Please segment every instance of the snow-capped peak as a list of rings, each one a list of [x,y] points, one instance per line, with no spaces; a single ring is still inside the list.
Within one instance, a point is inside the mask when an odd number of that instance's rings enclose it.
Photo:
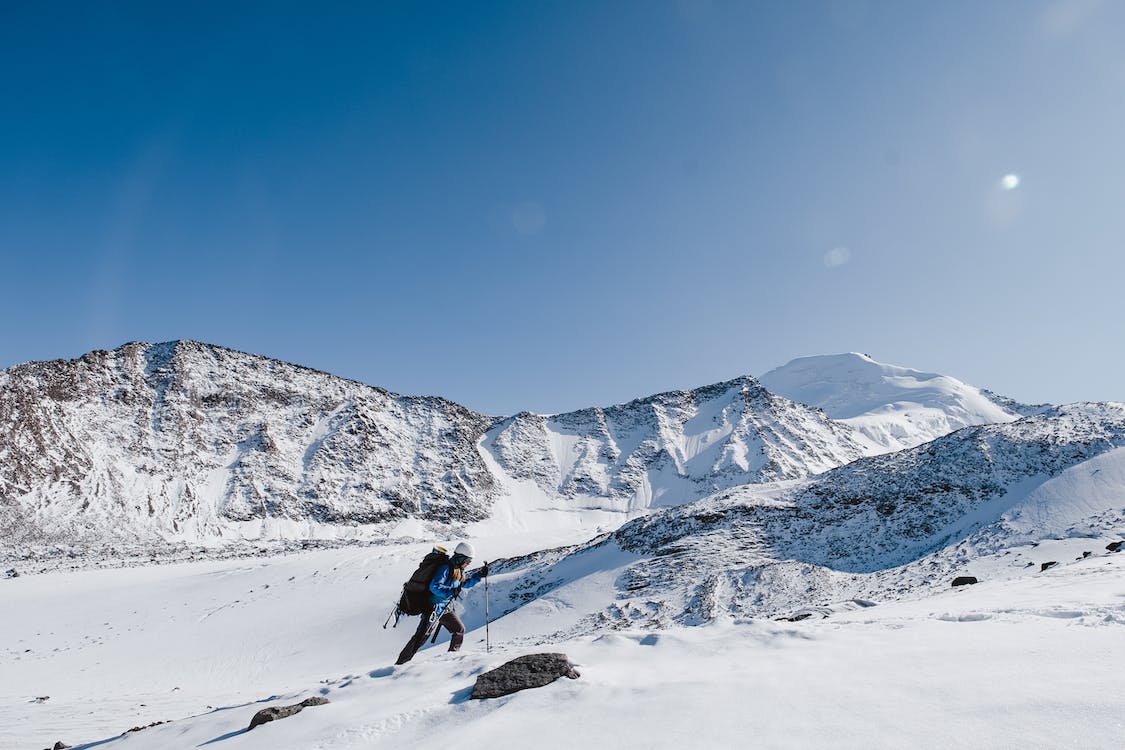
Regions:
[[[1017,414],[954,378],[886,365],[859,354],[801,358],[759,380],[746,376],[690,390],[665,392],[621,404],[547,416],[522,412],[505,420],[489,417],[440,398],[405,396],[265,357],[186,340],[161,344],[134,343],[69,361],[30,363],[0,371],[0,500],[10,501],[0,514],[0,548],[12,544],[96,544],[110,538],[128,541],[383,536],[400,525],[502,522],[526,526],[529,508],[551,511],[536,516],[600,514],[615,519],[697,499],[716,491],[748,483],[792,480],[826,471],[865,455],[916,445],[968,425],[1012,421]]]
[[[1022,415],[1002,405],[978,388],[952,377],[879,362],[865,354],[852,352],[842,354],[801,357],[769,372],[759,380],[772,392],[792,400],[820,408],[830,417],[849,424],[870,441],[872,452],[884,452],[912,447],[966,426],[1014,421]]]

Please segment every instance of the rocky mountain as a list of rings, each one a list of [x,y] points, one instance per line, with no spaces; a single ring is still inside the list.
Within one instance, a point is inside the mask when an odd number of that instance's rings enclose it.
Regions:
[[[506,591],[510,610],[538,600],[555,611],[576,609],[569,626],[578,631],[609,627],[701,622],[719,617],[804,616],[949,587],[952,577],[966,572],[998,578],[1035,574],[1053,565],[1105,554],[1125,537],[1125,403],[1086,403],[1057,408],[1012,422],[967,428],[909,450],[862,459],[798,482],[741,486],[693,503],[653,512],[587,544],[500,563],[497,570],[521,572]],[[601,576],[604,597],[588,601],[589,579]]]
[[[487,517],[496,498],[510,492],[513,483],[530,482],[557,507],[595,507],[624,512],[693,500],[723,488],[751,482],[797,478],[853,460],[864,452],[851,430],[815,410],[772,395],[749,376],[699,389],[661,394],[621,405],[546,417],[525,413],[504,419],[491,418],[440,398],[404,396],[299,366],[190,340],[159,344],[130,343],[113,351],[95,351],[75,360],[31,363],[0,371],[0,521],[4,544],[95,544],[108,541],[283,539],[380,537],[389,525],[408,518],[439,525],[464,524]]]
[[[814,406],[777,395],[749,375],[693,390],[666,392],[619,405],[545,416],[523,412],[507,418],[488,417],[441,398],[405,396],[292,364],[192,341],[157,344],[131,343],[112,351],[94,351],[76,360],[29,363],[0,372],[0,548],[74,544],[86,549],[105,543],[224,543],[241,540],[306,540],[381,539],[410,518],[412,533],[428,536],[495,516],[498,501],[515,518],[534,494],[537,509],[608,512],[622,521],[652,508],[678,505],[743,485],[803,479],[888,449],[895,442],[912,444],[971,422],[1015,420],[1013,409],[951,378],[882,365],[859,355],[798,360],[767,375],[768,381]]]
[[[94,351],[76,360],[25,364],[0,372],[0,493],[6,542],[90,542],[127,539],[252,537],[315,537],[323,533],[348,535],[356,526],[411,515],[436,521],[481,518],[487,513],[495,483],[474,446],[493,420],[444,399],[403,396],[298,366],[189,340],[162,344],[128,344],[114,351]]]
[[[724,488],[749,483],[799,478],[843,464],[862,456],[864,447],[848,428],[827,418],[823,413],[772,394],[749,376],[698,389],[665,393],[606,408],[594,408],[547,417],[524,412],[503,421],[489,433],[485,446],[510,477],[532,480],[544,491],[574,500],[585,497],[598,506],[624,511],[685,502]]]
[[[853,353],[798,358],[761,376],[762,385],[780,396],[822,409],[829,417],[852,426],[867,444],[869,453],[888,452],[916,446],[967,426],[1007,422],[1042,411],[1050,405],[1029,406],[967,384],[953,377],[877,362],[866,355]]]

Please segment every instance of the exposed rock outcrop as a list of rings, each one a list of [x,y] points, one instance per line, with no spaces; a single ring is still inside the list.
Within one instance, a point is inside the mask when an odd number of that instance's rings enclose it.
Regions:
[[[521,656],[481,675],[477,678],[470,697],[476,699],[496,698],[523,690],[545,686],[564,676],[573,680],[580,676],[571,664],[565,654],[557,653],[542,653]]]
[[[258,726],[275,720],[289,717],[298,713],[307,707],[324,705],[330,702],[322,696],[317,696],[306,699],[300,703],[287,706],[271,707],[258,711],[252,719],[248,727],[247,731],[251,730]]]

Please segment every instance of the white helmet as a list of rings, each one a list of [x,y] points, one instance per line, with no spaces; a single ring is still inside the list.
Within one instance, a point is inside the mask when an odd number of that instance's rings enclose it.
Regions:
[[[470,559],[475,558],[475,549],[469,542],[463,541],[457,545],[454,551],[454,555],[460,555]]]

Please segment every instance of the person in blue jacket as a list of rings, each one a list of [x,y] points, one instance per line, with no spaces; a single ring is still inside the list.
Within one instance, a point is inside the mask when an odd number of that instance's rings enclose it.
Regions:
[[[456,547],[449,563],[439,566],[429,583],[430,601],[422,613],[418,628],[395,662],[399,665],[409,662],[425,642],[430,616],[436,608],[441,607],[445,609],[439,620],[439,624],[452,634],[448,651],[457,651],[462,644],[465,632],[465,626],[450,604],[450,600],[458,596],[461,590],[471,588],[490,573],[487,565],[470,572],[465,572],[475,553],[473,546],[467,542],[461,542]]]

